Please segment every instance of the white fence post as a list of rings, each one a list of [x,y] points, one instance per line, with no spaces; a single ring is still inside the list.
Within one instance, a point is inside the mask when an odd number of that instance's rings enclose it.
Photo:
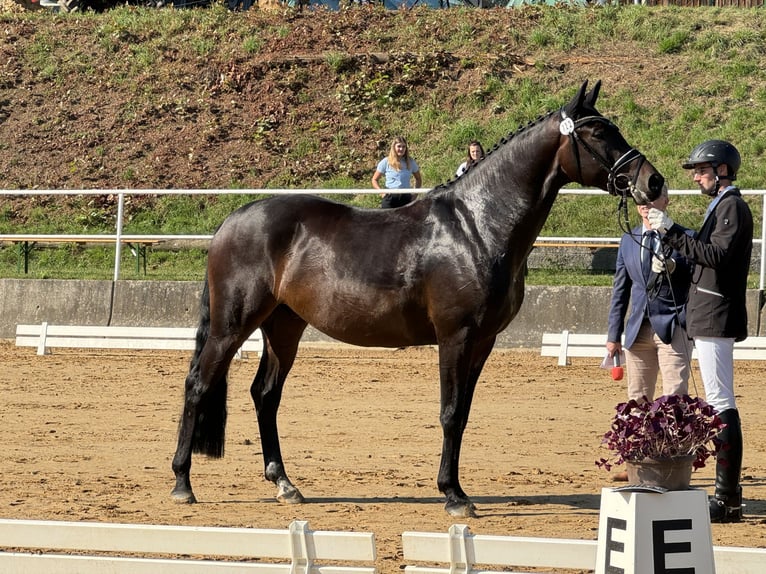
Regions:
[[[763,240],[766,238],[766,194],[762,196],[762,215],[761,238],[760,251],[761,257],[760,261],[759,284],[759,290],[764,291],[764,277],[766,274],[766,241]]]
[[[469,554],[467,539],[470,535],[470,531],[468,525],[457,524],[451,525],[448,531],[450,543],[450,574],[468,574],[472,571],[473,562],[472,558]]]
[[[122,242],[121,242],[123,226],[124,206],[124,193],[118,193],[118,210],[116,226],[115,257],[114,273],[113,278],[115,282],[119,280]]]
[[[47,343],[47,338],[48,322],[41,322],[40,335],[37,348],[37,355],[43,355],[48,354]]]
[[[289,526],[291,553],[291,561],[290,574],[310,574],[313,567],[312,554],[308,547],[307,535],[308,531],[308,522],[295,520]]]

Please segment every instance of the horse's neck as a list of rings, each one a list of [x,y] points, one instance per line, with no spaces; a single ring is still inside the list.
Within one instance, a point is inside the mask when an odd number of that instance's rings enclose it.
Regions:
[[[555,156],[558,149],[558,135],[539,125],[537,131],[517,135],[518,140],[512,140],[486,158],[486,164],[469,176],[470,172],[462,176],[465,180],[455,190],[456,209],[461,209],[458,204],[468,211],[475,222],[475,231],[482,243],[490,250],[507,252],[511,250],[526,256],[549,214],[559,190],[568,181],[558,168]]]

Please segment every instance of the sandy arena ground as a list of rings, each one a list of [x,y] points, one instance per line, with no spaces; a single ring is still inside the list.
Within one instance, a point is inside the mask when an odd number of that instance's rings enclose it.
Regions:
[[[192,481],[199,505],[178,505],[169,498],[174,479],[171,468],[189,353],[55,350],[52,355],[39,357],[33,348],[15,348],[11,340],[0,343],[0,445],[0,517],[13,518],[272,528],[286,528],[293,519],[307,520],[311,529],[373,531],[377,539],[379,572],[395,574],[403,569],[400,535],[405,530],[445,532],[452,523],[467,523],[474,533],[504,535],[596,539],[601,488],[610,485],[610,473],[596,467],[594,461],[607,452],[598,447],[617,403],[624,400],[624,382],[615,382],[591,359],[575,359],[573,366],[557,367],[555,358],[542,358],[535,351],[497,350],[492,354],[479,383],[463,446],[461,470],[462,485],[478,506],[478,518],[457,520],[447,515],[435,483],[441,445],[438,411],[437,353],[433,348],[373,350],[333,346],[302,347],[284,394],[279,418],[283,453],[289,475],[307,499],[307,504],[286,506],[274,501],[275,487],[263,479],[258,430],[248,390],[258,359],[235,361],[230,374],[228,433],[225,459],[193,458]],[[756,410],[763,388],[763,363],[738,362],[736,376],[745,436],[744,481],[747,520],[737,525],[712,525],[715,545],[766,547],[766,423]],[[694,474],[693,485],[712,489],[711,465]],[[695,365],[696,386],[703,391]]]

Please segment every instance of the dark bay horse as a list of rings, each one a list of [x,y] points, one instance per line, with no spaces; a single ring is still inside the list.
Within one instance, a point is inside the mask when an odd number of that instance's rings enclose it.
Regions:
[[[185,385],[184,405],[172,467],[177,481],[171,495],[179,502],[195,502],[190,480],[192,451],[216,457],[223,456],[228,368],[237,350],[253,331],[260,327],[264,341],[262,357],[250,391],[257,414],[266,478],[278,485],[277,500],[288,503],[304,502],[302,495],[289,479],[283,463],[277,427],[277,415],[283,388],[307,323],[339,341],[364,346],[397,347],[437,344],[439,352],[440,408],[443,442],[437,485],[446,498],[446,510],[453,516],[474,516],[475,507],[459,483],[459,455],[477,380],[499,334],[517,314],[523,299],[525,261],[561,187],[572,181],[645,203],[659,196],[665,180],[647,160],[624,140],[617,127],[594,108],[601,82],[586,94],[587,81],[568,105],[533,122],[503,139],[485,158],[459,178],[434,189],[412,203],[397,209],[360,209],[308,195],[277,196],[250,203],[231,213],[211,240],[196,346]]]

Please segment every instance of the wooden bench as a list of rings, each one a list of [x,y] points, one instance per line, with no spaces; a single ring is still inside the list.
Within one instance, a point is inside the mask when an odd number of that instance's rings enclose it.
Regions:
[[[138,349],[171,350],[195,350],[196,328],[138,327],[116,326],[92,326],[52,325],[44,322],[36,325],[16,325],[16,346],[36,347],[38,355],[49,354],[51,348]],[[243,352],[253,351],[259,354],[262,348],[261,330],[257,329],[237,352],[237,357],[241,357]]]
[[[528,568],[563,569],[579,572],[596,570],[598,542],[594,540],[539,538],[472,534],[466,525],[452,525],[447,533],[403,532],[402,537],[403,560],[431,563],[427,565],[405,565],[404,574],[501,574],[510,570],[516,574],[529,572]],[[716,574],[761,574],[766,571],[766,548],[727,547],[713,546]],[[493,570],[485,566],[497,566]]]
[[[15,551],[0,551],[0,571],[6,574],[33,572],[64,574],[168,574],[254,572],[264,574],[374,574],[376,569],[372,562],[377,558],[373,533],[355,532],[311,531],[305,521],[293,521],[287,530],[244,528],[204,527],[0,519],[0,547]]]
[[[569,357],[598,357],[603,358],[606,354],[606,334],[576,334],[565,330],[560,333],[544,333],[542,339],[541,356],[558,357],[558,366],[564,366],[569,364]],[[766,360],[766,337],[753,336],[734,344],[734,360]],[[692,359],[697,359],[697,351],[693,348]]]

